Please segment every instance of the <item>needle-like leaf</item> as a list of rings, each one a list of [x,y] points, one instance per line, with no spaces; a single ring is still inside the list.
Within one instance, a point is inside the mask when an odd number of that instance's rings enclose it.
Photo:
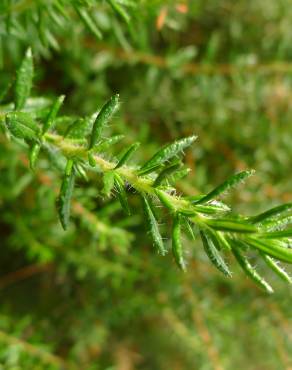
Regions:
[[[237,261],[242,268],[246,275],[250,277],[259,287],[265,290],[269,294],[273,293],[273,289],[258,273],[255,269],[249,262],[246,257],[242,254],[239,248],[233,246],[232,251]]]
[[[74,187],[75,179],[75,170],[73,160],[69,159],[66,166],[65,172],[62,183],[58,200],[57,205],[59,216],[63,229],[66,230],[68,226],[70,217],[70,209],[71,205],[70,205]]]
[[[139,173],[145,173],[145,171],[157,168],[157,166],[160,166],[167,161],[176,156],[188,147],[195,141],[197,137],[195,136],[191,136],[176,141],[167,145],[163,148],[161,149],[140,168]]]
[[[138,148],[140,145],[140,143],[134,143],[128,148],[126,148],[126,149],[121,156],[121,157],[116,166],[115,165],[115,169],[116,169],[124,165],[130,158]]]
[[[129,215],[131,214],[127,198],[127,195],[124,186],[124,182],[121,177],[117,174],[116,173],[114,177],[114,181],[117,191],[119,200],[124,211],[127,215]]]
[[[93,125],[92,131],[89,144],[89,150],[93,148],[98,142],[101,136],[102,132],[104,128],[110,120],[118,108],[120,103],[119,102],[119,96],[120,95],[116,94],[109,99],[101,109],[97,116]]]
[[[275,260],[264,253],[262,252],[260,252],[260,254],[263,259],[269,268],[270,267],[281,279],[290,284],[292,284],[292,279],[290,276]]]
[[[210,260],[217,269],[225,275],[227,276],[231,276],[231,273],[227,265],[224,260],[221,256],[211,239],[205,231],[201,230],[200,233],[201,238],[204,249],[206,253]]]
[[[43,135],[51,129],[55,121],[57,115],[64,101],[65,97],[65,95],[61,95],[55,100],[47,117],[44,124],[42,133]]]
[[[34,71],[33,68],[33,58],[31,49],[29,48],[26,52],[25,56],[17,72],[16,80],[15,85],[15,110],[21,110],[24,106],[27,99],[29,97],[32,85]]]
[[[177,214],[174,217],[173,221],[172,234],[172,252],[176,263],[181,270],[185,271],[186,267],[183,254],[183,247],[181,241],[181,215]]]
[[[166,250],[159,229],[159,227],[154,214],[151,208],[150,203],[145,195],[143,195],[142,198],[144,211],[147,219],[147,223],[154,245],[157,250],[161,255],[165,255],[167,251]]]
[[[255,170],[247,170],[236,174],[232,176],[227,180],[218,186],[213,190],[203,197],[201,198],[196,202],[193,204],[200,204],[205,203],[219,196],[228,191],[232,188],[238,186],[239,184],[240,183],[244,181],[249,177],[254,174]]]

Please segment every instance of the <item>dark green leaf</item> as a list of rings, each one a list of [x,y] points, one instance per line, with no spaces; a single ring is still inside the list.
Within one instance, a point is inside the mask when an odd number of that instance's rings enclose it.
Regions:
[[[260,214],[256,216],[252,217],[249,218],[249,221],[254,224],[263,222],[276,217],[292,210],[292,203],[287,203],[275,207]]]
[[[131,145],[130,146],[130,147],[125,150],[121,156],[121,157],[116,166],[115,165],[115,169],[116,169],[124,165],[130,158],[138,148],[140,145],[140,143],[135,143]]]
[[[59,216],[63,229],[66,230],[69,223],[70,215],[71,200],[74,188],[75,178],[75,171],[74,164],[72,160],[68,160],[65,171],[58,200],[57,201],[57,205]]]
[[[161,171],[155,180],[153,186],[156,187],[160,185],[163,181],[167,179],[167,177],[171,175],[173,173],[179,169],[181,164],[180,163],[176,163],[169,166],[168,166]]]
[[[146,215],[147,220],[147,224],[153,240],[154,245],[157,249],[158,253],[162,254],[160,255],[165,255],[167,251],[166,250],[164,246],[163,242],[156,219],[154,213],[153,213],[149,202],[146,196],[142,196],[143,203],[143,207]]]
[[[146,171],[161,165],[172,158],[176,156],[181,152],[188,147],[195,141],[197,137],[195,136],[190,136],[192,137],[187,137],[179,140],[173,143],[167,145],[161,149],[150,159],[143,165],[139,171],[139,174],[144,173]]]
[[[127,195],[124,186],[124,182],[121,177],[117,174],[115,174],[114,178],[114,182],[118,193],[118,197],[122,207],[124,211],[127,215],[129,215],[131,214],[127,198]]]
[[[194,204],[198,204],[205,203],[211,200],[228,191],[232,188],[238,185],[242,182],[247,178],[254,174],[255,170],[246,170],[234,175],[220,185],[203,197],[196,202],[194,202]]]
[[[101,109],[97,116],[93,125],[91,136],[90,138],[89,149],[91,149],[97,144],[100,139],[102,132],[104,128],[110,120],[118,108],[120,103],[119,102],[119,96],[120,95],[116,94],[109,99]]]
[[[225,275],[227,276],[231,276],[231,273],[227,265],[214,245],[212,241],[209,237],[205,232],[201,230],[200,233],[201,238],[204,249],[206,253],[210,260],[217,269]]]

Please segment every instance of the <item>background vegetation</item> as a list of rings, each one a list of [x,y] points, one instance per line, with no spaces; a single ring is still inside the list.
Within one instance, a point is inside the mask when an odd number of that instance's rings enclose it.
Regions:
[[[154,252],[138,202],[131,198],[131,206],[138,211],[129,217],[124,215],[117,200],[101,198],[99,183],[78,181],[72,205],[73,221],[64,233],[57,218],[55,199],[61,180],[45,155],[41,155],[35,172],[30,172],[26,147],[6,138],[3,129],[0,135],[0,230],[1,239],[0,369],[81,369],[92,370],[173,369],[291,369],[291,288],[272,275],[258,259],[250,260],[270,281],[276,291],[270,297],[250,282],[235,263],[229,262],[234,273],[231,279],[226,278],[210,265],[199,241],[184,241],[188,266],[186,273],[180,273],[170,255],[162,258]],[[1,104],[11,101],[12,89],[8,89],[27,47],[31,46],[35,56],[36,74],[32,95],[52,98],[66,93],[66,103],[62,109],[63,114],[81,116],[91,114],[116,92],[120,93],[122,105],[108,129],[109,134],[125,134],[125,142],[141,141],[141,148],[135,156],[141,161],[146,160],[164,143],[193,134],[199,138],[186,154],[187,165],[192,169],[191,175],[179,182],[179,190],[189,195],[205,194],[233,173],[252,167],[258,173],[226,198],[239,213],[252,214],[292,200],[291,185],[292,151],[291,139],[292,55],[292,4],[290,0],[272,1],[186,1],[10,0],[0,3],[1,65],[0,84],[2,93],[8,91]]]

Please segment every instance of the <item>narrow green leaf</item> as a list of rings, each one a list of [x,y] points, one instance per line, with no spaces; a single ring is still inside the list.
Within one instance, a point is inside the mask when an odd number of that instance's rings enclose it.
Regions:
[[[108,1],[112,7],[121,17],[127,24],[129,24],[130,18],[130,17],[124,8],[117,2],[113,0],[108,0]]]
[[[123,154],[122,154],[120,159],[115,167],[115,169],[116,169],[124,165],[130,158],[138,148],[140,145],[140,143],[135,143],[131,145],[130,146],[130,147],[125,150]]]
[[[211,232],[217,240],[219,244],[223,250],[231,250],[231,247],[229,243],[225,237],[222,232],[218,231],[213,231]]]
[[[180,221],[181,216],[177,213],[174,217],[173,221],[172,236],[172,252],[177,265],[181,270],[185,271],[186,267],[183,254],[183,249],[181,241],[181,219]]]
[[[154,245],[159,253],[164,256],[167,252],[164,245],[159,229],[159,227],[154,214],[152,211],[150,204],[146,196],[142,196],[144,212],[145,212],[149,228]]]
[[[153,186],[156,187],[160,185],[163,181],[167,179],[167,177],[171,175],[173,173],[179,169],[181,164],[180,163],[176,163],[174,164],[170,164],[172,165],[168,166],[161,171],[155,180]]]
[[[44,124],[42,133],[43,135],[48,132],[49,129],[51,129],[55,121],[57,115],[64,101],[65,97],[65,95],[61,95],[55,100],[48,115]]]
[[[275,217],[275,218],[280,215],[284,213],[292,210],[292,203],[287,203],[275,207],[260,214],[256,216],[252,217],[249,218],[249,222],[253,223],[254,224],[263,222]]]
[[[97,116],[93,125],[89,146],[89,150],[93,148],[97,143],[101,136],[102,132],[102,131],[106,125],[110,120],[118,108],[120,103],[119,102],[119,95],[117,94],[113,96],[104,104]]]
[[[198,204],[205,203],[211,200],[228,191],[232,188],[235,187],[252,175],[253,175],[255,171],[253,170],[246,170],[232,176],[213,190],[203,197],[194,203],[194,204]]]
[[[14,111],[7,114],[6,115],[6,122],[7,126],[10,131],[15,137],[28,140],[37,138],[39,131],[39,127],[35,121],[29,113],[23,112],[18,112]]]
[[[102,192],[105,196],[109,197],[114,186],[114,172],[112,171],[108,171],[110,172],[105,172],[103,175],[103,187]]]
[[[261,288],[265,290],[269,294],[273,293],[273,289],[272,288],[258,273],[255,269],[249,262],[247,259],[240,251],[237,247],[233,246],[232,249],[233,254],[241,267],[248,277],[249,277]]]
[[[39,153],[41,148],[40,144],[35,142],[36,143],[33,143],[30,149],[29,156],[30,167],[33,171],[35,169],[37,158],[38,160]]]
[[[262,233],[261,232],[260,236],[265,239],[274,239],[287,238],[291,238],[292,236],[292,229],[285,229],[287,230],[282,230],[270,232]]]
[[[181,225],[183,226],[186,233],[189,238],[189,239],[194,240],[196,239],[193,229],[189,220],[187,217],[181,216]]]
[[[160,166],[167,161],[176,156],[181,152],[188,147],[195,141],[197,137],[195,136],[190,136],[192,137],[187,137],[174,142],[167,145],[161,149],[140,168],[139,173],[139,174],[144,173],[146,171],[156,167],[159,165]]]
[[[292,263],[292,248],[288,248],[283,246],[283,244],[278,241],[274,240],[254,239],[256,238],[249,237],[247,239],[246,237],[246,242],[251,246],[275,258],[284,262],[291,263]]]
[[[32,52],[30,48],[26,52],[25,56],[17,72],[16,80],[15,85],[15,110],[21,110],[24,106],[27,99],[29,97],[32,85],[33,75],[34,71],[33,70],[33,61]]]
[[[260,252],[260,254],[263,259],[269,268],[270,267],[281,279],[290,284],[292,284],[292,279],[286,271],[272,258],[262,252]]]
[[[195,204],[194,206],[194,210],[197,212],[205,214],[210,214],[225,213],[230,211],[230,208],[224,204],[222,203],[220,204],[211,204],[205,205]]]
[[[127,215],[129,215],[131,214],[127,198],[127,195],[124,186],[124,182],[121,177],[117,174],[115,174],[114,178],[114,182],[117,189],[118,195],[119,200],[124,211]]]
[[[161,167],[161,164],[157,164],[156,166],[148,168],[144,170],[141,170],[141,169],[137,171],[137,173],[139,176],[143,176],[151,173],[156,171],[157,170]]]
[[[95,21],[88,11],[81,7],[79,7],[76,5],[74,5],[74,7],[76,11],[80,18],[88,29],[93,33],[98,40],[102,39],[102,34],[100,30],[98,28]]]
[[[77,171],[81,178],[87,182],[89,181],[87,180],[89,180],[85,170],[82,164],[78,163],[76,164],[75,165],[76,171]]]
[[[256,227],[247,223],[243,220],[222,219],[207,219],[206,217],[206,224],[210,226],[214,229],[216,230],[229,232],[240,233],[254,233],[258,231]]]
[[[69,223],[70,215],[70,205],[74,187],[75,179],[75,170],[73,161],[69,159],[66,166],[65,173],[62,183],[59,196],[57,202],[58,213],[63,229],[66,230]]]
[[[202,242],[205,252],[214,266],[221,272],[225,275],[230,277],[231,273],[227,265],[214,245],[212,241],[205,232],[201,230],[200,233],[201,238]]]

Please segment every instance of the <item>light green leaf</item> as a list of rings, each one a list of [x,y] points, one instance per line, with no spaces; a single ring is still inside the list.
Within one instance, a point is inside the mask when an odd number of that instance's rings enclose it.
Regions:
[[[27,140],[35,139],[38,137],[39,131],[39,127],[35,121],[29,113],[23,112],[18,112],[14,111],[7,114],[6,115],[6,123],[9,130],[15,137]]]
[[[85,9],[76,5],[74,5],[74,7],[76,11],[80,18],[88,29],[95,35],[98,40],[102,39],[102,34],[100,30],[98,28],[94,19],[89,12]]]
[[[270,267],[281,279],[290,284],[292,284],[292,279],[289,275],[275,260],[264,253],[262,252],[260,252],[260,254],[263,259],[269,268]]]
[[[181,216],[177,213],[174,217],[173,221],[172,234],[172,252],[177,265],[181,270],[185,271],[186,267],[183,254],[183,247],[181,241]]]
[[[112,171],[108,171],[110,172],[105,172],[103,176],[103,187],[102,192],[105,196],[109,197],[114,186],[114,172]]]
[[[240,233],[255,233],[258,231],[256,227],[247,223],[243,220],[236,220],[225,218],[227,219],[207,219],[206,217],[206,224],[216,230],[229,232]]]
[[[35,169],[36,164],[39,154],[41,148],[40,144],[35,142],[36,143],[33,143],[30,150],[29,155],[30,168],[33,170]]]
[[[32,52],[30,48],[26,52],[25,56],[17,72],[16,80],[15,85],[15,110],[21,110],[24,106],[27,99],[29,97],[32,85],[33,75],[34,72],[33,67],[33,61]]]
[[[242,254],[238,247],[234,246],[233,244],[232,251],[234,256],[241,267],[248,277],[249,277],[261,288],[265,290],[269,294],[273,293],[273,289],[265,280],[265,279],[260,276],[256,270],[249,262],[246,257]]]
[[[254,248],[263,252],[281,261],[289,263],[292,263],[292,249],[287,247],[284,247],[282,243],[278,241],[274,240],[257,239],[255,238],[249,237],[245,239],[247,243]]]

